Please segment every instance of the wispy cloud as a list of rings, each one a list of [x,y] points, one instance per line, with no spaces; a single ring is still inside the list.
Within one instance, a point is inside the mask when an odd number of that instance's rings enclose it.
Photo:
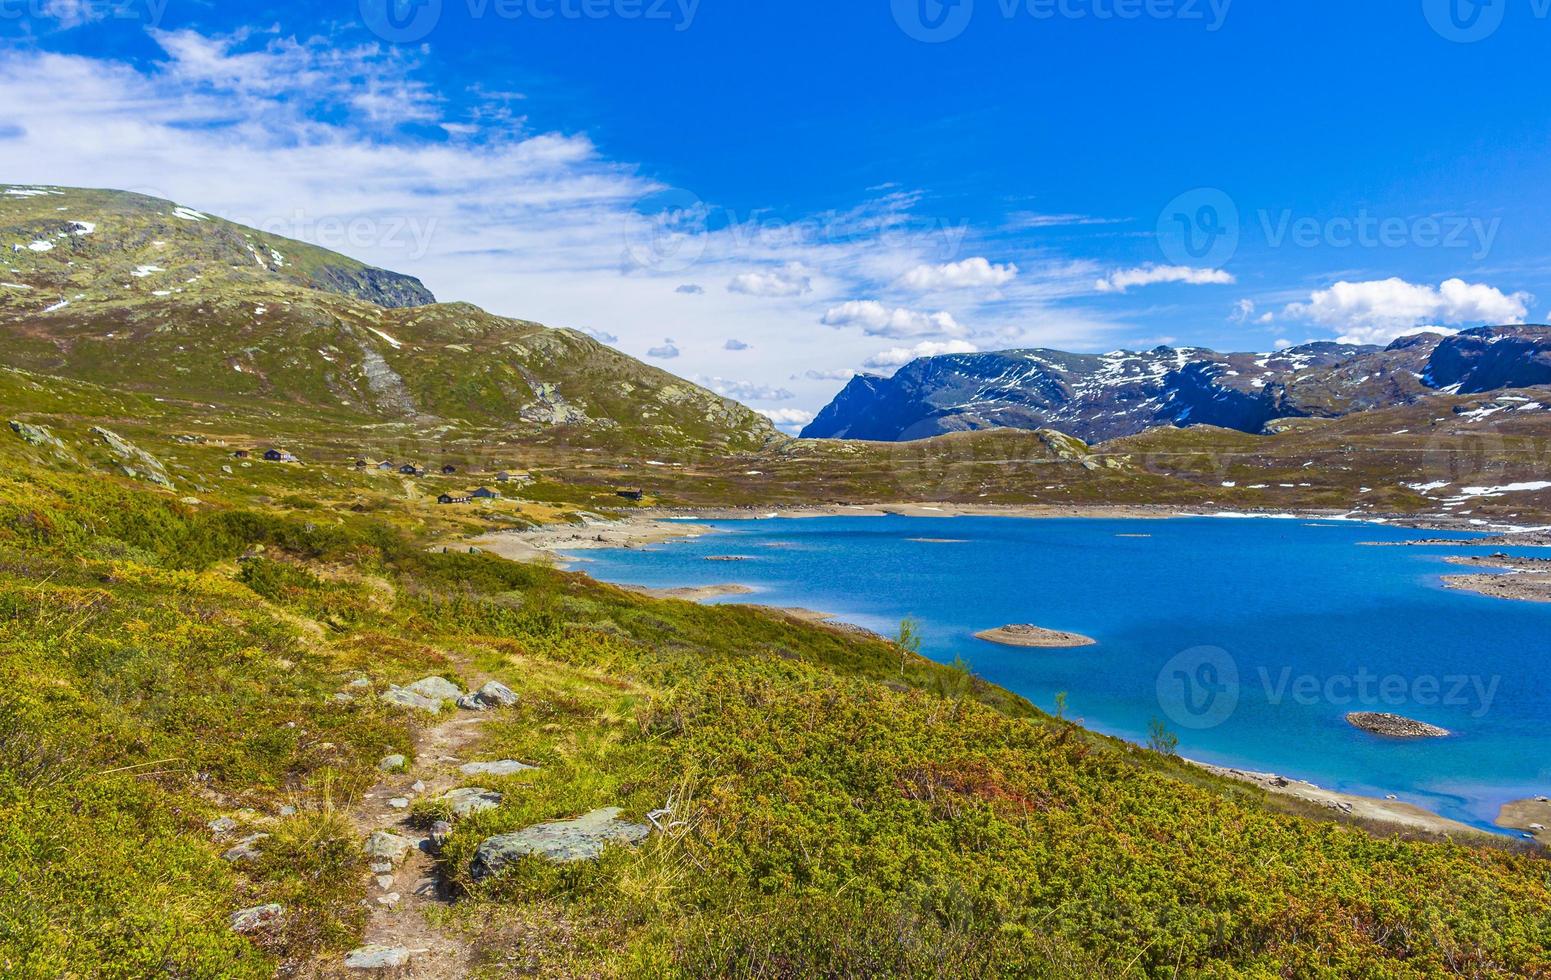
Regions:
[[[1238,281],[1232,274],[1220,269],[1157,265],[1147,265],[1135,268],[1118,270],[1096,282],[1095,287],[1099,292],[1114,293],[1124,293],[1131,288],[1166,283],[1193,285],[1217,285],[1232,284]]]

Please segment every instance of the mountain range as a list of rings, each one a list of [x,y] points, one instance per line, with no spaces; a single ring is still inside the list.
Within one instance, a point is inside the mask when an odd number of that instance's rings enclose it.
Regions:
[[[947,355],[914,360],[891,377],[859,375],[803,430],[802,437],[908,441],[957,432],[998,428],[1057,429],[1094,444],[1159,427],[1209,425],[1250,433],[1264,433],[1269,423],[1288,418],[1338,418],[1357,412],[1416,403],[1438,394],[1459,395],[1551,384],[1551,327],[1514,325],[1478,328],[1451,335],[1424,333],[1403,338],[1386,347],[1314,343],[1271,353],[1222,353],[1194,347],[1094,355],[1040,349]]]

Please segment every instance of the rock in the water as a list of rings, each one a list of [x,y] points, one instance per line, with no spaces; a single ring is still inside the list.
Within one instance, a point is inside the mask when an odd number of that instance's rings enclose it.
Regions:
[[[492,762],[475,762],[462,765],[458,769],[463,775],[472,777],[484,775],[502,777],[515,775],[522,772],[535,770],[536,767],[513,760],[503,760]]]
[[[436,676],[424,678],[407,686],[407,690],[413,693],[439,702],[446,701],[457,701],[465,694],[460,687],[444,678]]]
[[[475,813],[498,807],[503,799],[501,794],[485,788],[475,787],[454,790],[437,799],[436,803],[448,805],[454,818],[465,818]]]
[[[413,841],[386,831],[376,831],[365,842],[364,851],[369,858],[385,860],[396,866],[414,846]]]
[[[223,853],[222,858],[227,861],[234,863],[258,860],[262,854],[257,844],[271,835],[263,833],[255,833],[240,840],[234,846]]]
[[[378,765],[379,769],[386,772],[392,772],[405,769],[407,765],[407,758],[402,754],[391,754],[381,759]]]
[[[396,969],[408,965],[411,953],[405,947],[388,947],[377,943],[361,947],[346,954],[345,963],[346,968],[361,970],[373,970]]]
[[[230,925],[233,931],[242,934],[247,934],[259,931],[279,922],[285,913],[282,905],[272,903],[241,910],[230,915]]]
[[[380,695],[382,701],[399,706],[427,712],[433,714],[439,713],[441,709],[441,701],[417,693],[406,688],[392,686]]]
[[[1007,646],[1037,648],[1063,648],[1095,645],[1096,640],[1080,634],[1051,630],[1027,624],[1016,624],[976,633],[976,638],[1001,645]]]
[[[477,880],[493,875],[525,856],[535,855],[556,863],[595,860],[609,844],[634,845],[646,839],[652,829],[647,825],[619,820],[620,808],[603,808],[572,820],[543,823],[516,833],[489,838],[479,845],[471,866],[472,875]]]
[[[1355,727],[1374,734],[1396,738],[1437,738],[1446,737],[1451,734],[1448,730],[1426,723],[1392,714],[1364,712],[1347,714],[1346,720]]]

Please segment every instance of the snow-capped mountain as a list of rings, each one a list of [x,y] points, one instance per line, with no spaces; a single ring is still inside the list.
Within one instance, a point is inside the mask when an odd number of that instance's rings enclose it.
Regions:
[[[1257,434],[1275,418],[1333,417],[1374,408],[1413,403],[1436,391],[1475,392],[1551,383],[1551,327],[1483,327],[1448,337],[1430,333],[1404,338],[1386,348],[1318,342],[1273,353],[1222,353],[1200,348],[1171,348],[1092,355],[1041,350],[949,355],[915,360],[890,378],[868,375],[855,377],[803,432],[802,437],[908,441],[950,432],[994,428],[1053,428],[1095,443],[1161,426],[1213,425]]]

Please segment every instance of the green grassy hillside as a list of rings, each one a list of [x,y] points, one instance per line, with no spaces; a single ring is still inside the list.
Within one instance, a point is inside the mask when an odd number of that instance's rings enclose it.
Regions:
[[[456,823],[437,866],[458,897],[434,924],[467,948],[468,970],[478,976],[1240,975],[1509,976],[1551,971],[1551,890],[1544,858],[1503,848],[1397,839],[1276,811],[1254,790],[1207,777],[1171,759],[1088,734],[949,667],[935,666],[892,644],[788,620],[770,612],[645,599],[571,575],[479,555],[430,553],[409,510],[306,509],[181,499],[142,481],[56,470],[33,446],[0,477],[0,972],[12,977],[333,975],[366,926],[368,877],[353,816],[385,753],[415,754],[416,732],[434,721],[388,708],[375,693],[428,674],[506,681],[522,701],[485,724],[473,757],[523,759],[538,771],[475,782],[504,792],[502,804]],[[664,827],[636,849],[613,848],[598,862],[558,868],[533,858],[483,882],[469,874],[474,849],[488,836],[613,805],[635,820],[659,809]],[[223,817],[267,835],[257,861],[231,864],[207,822]],[[227,914],[270,901],[286,908],[281,924],[251,937],[232,934]]]

